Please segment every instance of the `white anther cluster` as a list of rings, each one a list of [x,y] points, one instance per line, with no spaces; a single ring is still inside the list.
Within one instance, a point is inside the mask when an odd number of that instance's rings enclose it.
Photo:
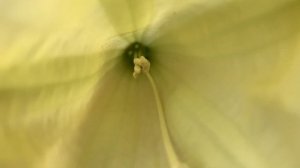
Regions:
[[[138,57],[134,58],[133,62],[134,64],[134,68],[133,77],[136,78],[137,78],[139,74],[144,73],[148,73],[150,69],[150,64],[149,60],[148,60],[143,56]]]

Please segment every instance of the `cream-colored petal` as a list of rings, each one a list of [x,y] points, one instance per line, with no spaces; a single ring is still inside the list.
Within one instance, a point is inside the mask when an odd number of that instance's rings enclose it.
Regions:
[[[44,61],[39,61],[35,63],[29,62],[25,62],[21,65],[13,66],[9,69],[0,71],[0,77],[1,81],[0,88],[0,165],[6,167],[19,168],[17,167],[31,168],[35,167],[40,168],[56,167],[61,166],[61,168],[65,167],[70,162],[65,158],[69,156],[68,152],[59,150],[63,147],[65,147],[64,142],[69,140],[73,134],[73,131],[77,129],[87,111],[87,107],[95,91],[95,85],[105,72],[108,66],[103,58],[106,54],[102,53],[91,55],[77,55],[66,57],[47,59],[47,54]],[[65,157],[60,157],[61,161],[52,162],[52,159],[62,155]]]
[[[150,40],[154,55],[152,62],[152,72],[157,81],[159,89],[165,102],[167,118],[171,130],[171,134],[180,155],[191,167],[226,167],[230,168],[248,167],[277,168],[286,167],[297,168],[300,163],[297,159],[300,151],[299,146],[299,115],[297,99],[299,95],[299,77],[295,74],[299,74],[299,30],[300,3],[296,1],[229,1],[202,11],[195,6],[186,13],[175,14],[171,20],[159,29],[157,36]]]
[[[211,167],[238,168],[242,167],[249,168],[255,167],[260,168],[280,168],[284,167],[297,168],[300,164],[297,156],[299,156],[299,143],[300,137],[299,130],[299,118],[286,112],[281,108],[273,104],[264,105],[254,101],[249,98],[239,97],[239,99],[245,99],[234,103],[237,107],[233,109],[220,108],[216,105],[203,99],[196,91],[186,88],[182,88],[173,93],[166,104],[167,117],[172,136],[178,151],[184,161],[191,167]],[[233,112],[237,113],[234,115],[227,115]],[[176,105],[172,104],[175,100]]]
[[[286,82],[285,77],[289,72],[293,63],[297,67],[299,48],[299,23],[297,19],[300,14],[300,3],[297,1],[279,6],[264,14],[246,19],[237,6],[235,7],[230,3],[222,7],[218,7],[208,14],[195,16],[186,26],[177,26],[173,31],[166,31],[172,28],[161,30],[161,36],[151,44],[153,49],[154,56],[152,60],[154,76],[164,78],[168,78],[168,85],[165,89],[173,89],[179,86],[183,82],[193,86],[197,90],[201,92],[208,100],[220,102],[220,106],[226,106],[227,101],[232,102],[237,101],[230,99],[231,95],[236,95],[242,91],[248,94],[252,94],[263,90],[267,87],[272,87],[279,84],[282,80]],[[206,25],[210,25],[210,29],[205,32],[201,27]],[[222,34],[215,35],[213,30],[218,28]],[[255,9],[255,2],[252,6],[248,6],[250,12]],[[223,22],[223,20],[236,21],[234,24]],[[162,81],[160,85],[167,85]],[[196,21],[200,20],[199,27]],[[211,36],[211,38],[205,38],[205,36]],[[176,32],[176,29],[178,34],[171,34]],[[296,75],[293,79],[297,80]],[[211,48],[209,51],[207,47]]]
[[[34,0],[25,1],[19,0],[14,0],[10,1],[1,1],[0,4],[0,53],[1,55],[0,70],[7,69],[25,62],[37,62],[41,60],[50,59],[56,57],[63,57],[95,53],[100,51],[108,45],[109,41],[116,37],[116,33],[105,14],[102,10],[100,4],[97,0],[42,0],[44,1]]]
[[[101,10],[103,10],[116,31],[119,35],[123,37],[129,41],[141,40],[143,37],[143,33],[145,29],[147,29],[153,18],[154,8],[154,4],[153,0],[146,0],[142,1],[138,0],[115,0],[113,1],[109,0],[99,0],[101,6]]]
[[[45,1],[30,0],[25,2],[18,0],[0,2],[0,53],[1,57],[0,68],[0,167],[17,168],[21,167],[28,168],[49,166],[45,162],[51,162],[50,156],[55,154],[70,135],[73,129],[77,128],[86,111],[86,107],[93,94],[96,83],[105,72],[102,64],[112,57],[101,53],[109,47],[107,39],[116,35],[106,17],[99,9],[99,2],[95,0],[82,1],[82,0],[69,1],[43,0]],[[68,162],[64,160],[57,163],[55,167],[63,167]]]
[[[0,165],[4,167],[18,168],[17,167],[31,168],[43,160],[44,155],[60,140],[68,136],[71,131],[77,127],[81,120],[86,108],[87,104],[93,93],[95,85],[101,74],[99,71],[101,68],[101,59],[97,56],[78,56],[75,58],[71,57],[69,58],[55,59],[50,61],[33,64],[22,65],[5,72],[1,71],[0,76],[1,81],[0,90]]]
[[[86,115],[85,120],[76,134],[76,138],[73,139],[72,144],[74,146],[73,159],[74,165],[70,166],[73,168],[78,167],[96,168],[100,167],[111,168],[155,168],[164,168],[168,167],[165,156],[165,152],[162,143],[157,112],[153,93],[144,75],[135,80],[132,76],[132,72],[122,68],[123,60],[118,64],[112,68],[110,72],[100,81],[96,96],[94,95],[93,100],[89,108],[89,113]],[[113,60],[113,62],[118,62],[118,60]]]

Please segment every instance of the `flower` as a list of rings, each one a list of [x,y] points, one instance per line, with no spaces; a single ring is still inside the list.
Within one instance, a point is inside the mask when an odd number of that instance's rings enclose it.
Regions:
[[[0,2],[0,49],[1,53],[0,72],[0,167],[17,168],[97,168],[174,168],[172,158],[165,147],[169,145],[181,167],[198,168],[300,168],[298,158],[300,151],[299,116],[300,80],[299,73],[300,33],[299,28],[300,2],[296,0],[264,0],[258,1],[216,0],[212,1],[188,0],[183,2],[172,0],[155,0],[151,1],[123,0],[114,1],[104,0],[31,0],[27,1],[12,0]],[[137,41],[140,46],[149,49],[149,53],[132,50],[137,56],[137,62],[124,51]],[[131,77],[135,66],[146,74],[141,74],[136,70],[137,79]],[[145,70],[149,65],[142,56],[151,63],[150,71]],[[163,112],[163,117],[158,117],[158,111]]]

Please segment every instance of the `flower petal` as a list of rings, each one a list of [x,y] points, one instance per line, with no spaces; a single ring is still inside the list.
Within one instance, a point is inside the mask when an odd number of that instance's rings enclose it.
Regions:
[[[103,11],[105,11],[106,15],[113,26],[118,34],[130,41],[141,40],[144,31],[151,22],[153,15],[154,7],[153,0],[146,0],[142,1],[136,0],[117,0],[113,1],[109,0],[100,0],[100,4],[102,8]]]
[[[294,168],[299,167],[300,163],[296,157],[300,152],[299,143],[300,136],[297,130],[299,126],[299,105],[296,101],[299,96],[299,85],[295,84],[299,81],[299,53],[300,25],[298,19],[300,15],[300,1],[267,1],[231,1],[199,10],[202,5],[192,7],[187,11],[170,16],[171,20],[161,27],[151,42],[154,54],[152,70],[153,75],[156,79],[166,105],[167,118],[173,139],[182,158],[192,167],[219,167],[230,168],[249,167],[273,168],[290,167]],[[291,94],[291,90],[296,90]]]
[[[180,89],[172,94],[166,105],[168,120],[174,142],[182,159],[192,167],[213,167],[236,168],[244,167],[249,168],[255,167],[260,168],[276,167],[274,168],[288,167],[295,168],[300,166],[298,159],[300,148],[299,142],[300,138],[299,130],[299,118],[287,113],[283,109],[273,105],[264,105],[240,96],[241,101],[232,104],[239,106],[234,109],[224,108],[223,109],[212,103],[206,101],[198,94],[188,89]],[[234,112],[236,115],[229,115]],[[176,105],[172,104],[176,101]]]
[[[85,108],[93,93],[93,89],[101,73],[98,73],[100,61],[98,56],[91,57],[83,56],[84,57],[55,59],[55,60],[37,64],[30,64],[19,66],[8,71],[0,71],[0,77],[1,81],[0,88],[0,146],[1,150],[0,159],[0,165],[4,167],[18,167],[31,168],[42,159],[43,155],[60,139],[68,136],[69,132],[77,127],[81,120]],[[77,68],[80,63],[80,69]]]
[[[54,155],[64,140],[72,135],[73,130],[77,128],[83,117],[87,105],[92,95],[97,82],[105,72],[104,62],[112,58],[99,51],[104,50],[102,46],[107,43],[107,39],[116,35],[105,15],[98,10],[99,2],[95,0],[84,1],[80,0],[71,1],[47,0],[43,1],[33,0],[25,1],[13,0],[0,2],[1,13],[0,18],[0,52],[1,56],[0,67],[0,147],[0,167],[22,167],[26,168],[43,167],[45,155]],[[51,167],[63,166],[65,161],[62,161]],[[101,24],[107,29],[98,29]]]
[[[106,16],[100,9],[99,1],[95,0],[67,0],[63,1],[57,0],[46,0],[42,1],[36,0],[30,0],[25,2],[20,0],[14,0],[10,1],[1,1],[0,4],[1,13],[0,18],[0,53],[2,57],[0,64],[0,70],[4,69],[8,69],[24,62],[37,62],[41,60],[50,59],[58,57],[63,57],[95,53],[99,52],[103,49],[103,45],[108,43],[108,39],[116,36],[116,33]]]
[[[130,168],[134,167],[153,168],[153,167],[162,168],[168,167],[162,142],[157,112],[153,94],[150,86],[147,82],[146,78],[142,76],[137,79],[133,79],[131,71],[125,70],[122,67],[123,62],[121,62],[111,69],[111,70],[101,81],[97,93],[94,97],[88,114],[86,115],[85,120],[77,133],[76,139],[73,142],[76,147],[74,152],[75,164],[79,167],[98,168],[96,167],[115,168]],[[114,62],[120,62],[115,59]]]

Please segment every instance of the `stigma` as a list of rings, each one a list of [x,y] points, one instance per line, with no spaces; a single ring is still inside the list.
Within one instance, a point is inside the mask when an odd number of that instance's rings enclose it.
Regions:
[[[150,64],[149,60],[148,60],[143,56],[138,56],[140,57],[135,57],[133,60],[134,66],[133,77],[136,78],[142,73],[146,74],[149,73],[150,68]]]

